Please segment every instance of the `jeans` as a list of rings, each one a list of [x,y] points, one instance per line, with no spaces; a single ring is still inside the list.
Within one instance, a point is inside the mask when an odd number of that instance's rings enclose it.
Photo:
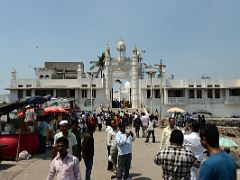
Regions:
[[[122,180],[122,178],[127,179],[129,178],[129,170],[131,165],[132,155],[131,153],[127,154],[118,156],[118,161],[117,176],[117,180]]]
[[[87,160],[84,160],[86,168],[86,171],[85,180],[90,180],[91,172],[93,164],[93,157],[90,157],[92,158],[88,158]]]
[[[139,137],[139,134],[140,126],[135,126],[135,131],[136,137],[140,138]]]
[[[147,133],[147,137],[145,142],[148,142],[151,134],[152,134],[152,140],[153,144],[155,141],[154,130],[149,130]]]
[[[39,135],[39,140],[40,144],[39,151],[41,153],[45,153],[46,151],[46,141],[47,137],[45,136]]]
[[[108,163],[107,170],[112,170],[113,168],[113,163],[112,162],[108,160]],[[110,151],[111,147],[110,145],[107,145],[108,157],[110,155]]]

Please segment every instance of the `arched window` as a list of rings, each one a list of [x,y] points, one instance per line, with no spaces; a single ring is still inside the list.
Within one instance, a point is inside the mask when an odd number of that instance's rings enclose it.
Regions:
[[[46,74],[45,79],[49,79],[49,75],[47,75]]]
[[[39,78],[41,79],[45,76],[42,75],[40,75]]]

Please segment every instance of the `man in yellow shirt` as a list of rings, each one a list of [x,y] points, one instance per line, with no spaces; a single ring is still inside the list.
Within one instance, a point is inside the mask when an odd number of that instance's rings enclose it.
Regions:
[[[163,129],[162,135],[160,143],[160,150],[170,145],[170,136],[173,130],[178,129],[180,129],[176,126],[175,125],[175,119],[171,117],[170,117],[168,121],[168,126]]]

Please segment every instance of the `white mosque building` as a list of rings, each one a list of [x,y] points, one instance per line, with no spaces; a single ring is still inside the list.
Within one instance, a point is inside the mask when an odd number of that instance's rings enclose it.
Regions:
[[[218,117],[240,116],[240,79],[225,80],[220,78],[215,79],[204,77],[197,79],[178,79],[165,77],[165,66],[161,62],[157,65],[148,65],[142,62],[141,52],[137,47],[133,47],[130,58],[126,56],[126,46],[122,38],[117,45],[117,57],[112,57],[108,46],[102,56],[104,62],[101,74],[98,67],[85,71],[83,62],[45,62],[44,67],[38,67],[34,68],[35,72],[35,78],[24,79],[18,78],[16,70],[12,70],[12,77],[9,88],[5,88],[10,91],[10,101],[13,102],[21,98],[25,98],[39,95],[43,96],[49,94],[53,97],[58,98],[74,98],[79,107],[83,110],[94,110],[98,108],[111,108],[115,107],[114,101],[118,100],[122,100],[129,103],[122,104],[122,108],[128,107],[134,109],[147,108],[151,113],[157,110],[165,116],[168,115],[167,110],[171,107],[179,107],[191,113],[199,109],[207,110],[211,112],[213,116]]]

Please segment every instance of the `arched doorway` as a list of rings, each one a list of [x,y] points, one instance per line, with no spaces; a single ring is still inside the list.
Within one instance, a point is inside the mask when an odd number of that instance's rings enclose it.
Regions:
[[[122,79],[117,79],[113,82],[112,93],[113,91],[112,98],[112,107],[115,108],[131,108],[131,91],[130,82]]]

